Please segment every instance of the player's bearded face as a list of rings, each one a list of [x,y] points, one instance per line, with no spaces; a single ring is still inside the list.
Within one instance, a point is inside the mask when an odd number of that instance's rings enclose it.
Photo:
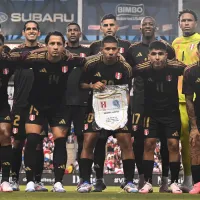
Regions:
[[[118,27],[116,21],[113,19],[108,19],[104,20],[101,24],[101,31],[103,32],[104,36],[110,35],[115,36],[118,29]]]
[[[78,42],[81,35],[81,33],[78,26],[76,25],[70,25],[67,30],[67,37],[68,41],[73,42]]]
[[[47,45],[47,49],[49,57],[52,58],[59,58],[63,52],[64,50],[64,44],[61,37],[60,36],[56,36],[52,35],[51,37],[50,35],[49,41]]]
[[[117,43],[104,43],[104,45],[102,49],[102,53],[105,60],[109,62],[116,61],[118,55],[119,49],[117,45]]]
[[[154,49],[150,51],[148,57],[148,58],[152,65],[155,70],[158,70],[164,68],[166,64],[167,59],[167,55],[166,51],[162,50],[156,50]]]
[[[194,16],[192,14],[188,13],[185,13],[181,15],[179,23],[180,23],[180,27],[183,33],[183,35],[187,35],[186,36],[191,34],[195,32],[195,29],[197,25],[197,21],[196,23]]]
[[[154,20],[151,18],[145,18],[141,23],[141,31],[143,36],[146,37],[150,37],[154,36],[156,27]]]
[[[26,39],[28,41],[32,42],[36,41],[38,36],[40,36],[40,31],[38,29],[36,24],[31,22],[27,24],[26,23],[26,27],[24,31],[23,30],[23,35]]]

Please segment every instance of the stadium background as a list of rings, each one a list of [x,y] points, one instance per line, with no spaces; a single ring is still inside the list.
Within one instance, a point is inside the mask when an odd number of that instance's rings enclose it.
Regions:
[[[23,23],[29,20],[36,20],[40,25],[41,35],[38,39],[42,42],[49,31],[60,30],[65,36],[66,30],[66,24],[74,21],[78,22],[81,27],[83,34],[81,39],[81,43],[88,46],[91,42],[102,38],[102,35],[99,24],[103,15],[107,13],[112,13],[116,15],[120,27],[117,34],[120,38],[128,40],[132,43],[141,39],[139,28],[140,20],[145,16],[153,16],[157,22],[157,36],[171,43],[177,36],[181,35],[177,20],[178,12],[184,8],[192,9],[198,13],[198,9],[200,6],[200,0],[115,0],[0,0],[0,32],[6,37],[6,43],[12,48],[25,40],[22,35]],[[120,150],[115,139],[111,137],[108,141],[107,146],[105,166],[104,172],[109,175],[104,176],[108,185],[119,185],[123,178],[122,172],[121,154]],[[77,163],[75,159],[77,147],[76,138],[73,133],[73,127],[72,129],[72,135],[68,137],[67,148],[68,149],[69,161],[67,164],[66,174],[70,174],[68,178],[64,178],[64,184],[69,185],[73,185],[77,183],[79,179],[77,174],[78,168]],[[48,184],[52,184],[53,178],[51,174],[47,174],[52,172],[52,154],[54,146],[51,132],[49,129],[49,138],[44,140],[44,147],[45,161],[44,165],[45,171],[43,181]],[[159,142],[155,151],[155,158],[153,184],[159,186],[161,167],[159,149]],[[12,105],[13,83],[14,82],[10,81],[8,91],[9,97],[9,101]],[[25,176],[22,174],[20,183],[25,184]],[[182,182],[182,175],[180,175],[180,182]],[[22,173],[24,172],[22,167]],[[72,175],[71,173],[76,173]],[[135,181],[137,182],[137,177]]]

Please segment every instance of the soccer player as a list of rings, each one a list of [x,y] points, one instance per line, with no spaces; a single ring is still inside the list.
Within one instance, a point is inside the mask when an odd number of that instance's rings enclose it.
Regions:
[[[153,192],[152,184],[148,181],[152,179],[153,166],[154,164],[154,152],[156,145],[157,138],[160,138],[159,134],[164,134],[166,136],[169,154],[169,163],[171,175],[171,183],[170,187],[172,192],[177,194],[182,193],[177,184],[179,174],[180,166],[179,143],[180,125],[180,116],[178,104],[178,90],[177,92],[178,77],[183,73],[185,66],[184,64],[178,61],[172,61],[167,59],[167,47],[163,42],[159,41],[155,41],[149,44],[149,48],[148,61],[141,64],[137,65],[132,74],[136,76],[141,76],[144,81],[144,133],[145,137],[144,152],[144,158],[143,163],[145,167],[144,172],[145,184],[142,189],[139,190],[140,193],[148,193]],[[160,127],[162,127],[163,132],[160,133]]]
[[[143,161],[144,143],[143,114],[144,116],[144,83],[142,77],[134,77],[134,84],[133,99],[131,103],[132,107],[133,120],[132,123],[132,129],[134,137],[133,150],[134,150],[136,163],[138,169],[139,177],[139,184],[138,186],[140,190],[144,183],[144,175],[142,161]],[[145,16],[141,21],[140,28],[142,37],[142,41],[133,43],[129,49],[127,53],[127,61],[133,68],[137,65],[143,62],[148,60],[149,44],[157,39],[155,35],[156,29],[156,23],[155,19],[150,16]],[[161,144],[162,166],[162,184],[160,188],[160,192],[168,192],[168,182],[169,162],[168,164],[169,157],[167,149],[166,138],[161,137],[162,145]],[[166,41],[160,40],[164,42],[167,46],[168,59],[175,59],[175,51]]]
[[[15,70],[14,78],[14,103],[12,111],[13,118],[13,129],[12,129],[14,141],[13,143],[12,164],[12,180],[11,184],[14,191],[19,191],[19,182],[18,184],[19,176],[19,172],[21,167],[22,157],[22,151],[26,137],[25,129],[25,125],[26,115],[28,111],[29,107],[28,98],[30,90],[31,90],[34,79],[34,74],[32,69],[21,69],[23,68]],[[39,48],[45,46],[37,41],[38,36],[40,36],[40,31],[38,22],[33,21],[27,21],[24,25],[24,27],[22,32],[25,39],[24,43],[21,44],[17,47],[10,51],[12,52],[28,52]],[[43,136],[41,136],[37,148],[37,152],[35,181],[35,191],[48,191],[44,186],[41,180],[44,162],[43,143]]]
[[[96,144],[96,147],[94,151],[94,163],[96,175],[96,182],[94,186],[94,191],[96,192],[100,192],[106,188],[106,186],[103,179],[103,173],[105,157],[105,148],[107,140],[107,139],[109,135],[105,135],[102,131],[100,136]],[[102,17],[101,22],[100,28],[102,32],[104,37],[110,35],[115,37],[119,27],[117,23],[116,18],[113,14],[107,14]],[[131,45],[129,41],[120,39],[116,37],[118,41],[119,48],[119,52],[125,59],[129,47]],[[101,50],[101,44],[102,40],[100,40],[93,42],[90,46],[90,55],[93,55],[98,54]]]
[[[64,173],[67,159],[66,144],[66,138],[68,123],[64,118],[64,108],[63,99],[67,80],[69,73],[73,68],[73,66],[82,66],[87,59],[70,54],[65,49],[65,40],[63,35],[59,31],[55,31],[48,34],[45,39],[45,43],[47,48],[47,52],[30,54],[31,53],[20,53],[16,52],[12,53],[7,56],[2,55],[2,60],[6,60],[13,67],[14,64],[23,64],[26,69],[28,66],[33,69],[34,75],[34,81],[28,99],[30,105],[29,112],[25,127],[26,128],[27,140],[24,155],[27,181],[26,192],[35,192],[34,181],[34,177],[36,166],[36,148],[40,139],[40,135],[44,121],[47,119],[54,136],[54,142],[55,144],[53,156],[53,160],[55,179],[55,183],[53,187],[53,192],[66,192],[62,185],[62,180]]]
[[[199,114],[200,102],[199,100],[200,96],[200,68],[199,61],[197,61],[197,62],[191,65],[190,65],[185,69],[183,83],[183,94],[185,94],[186,100],[187,113],[188,113],[190,124],[190,141],[191,163],[191,168],[194,185],[193,189],[188,193],[193,194],[199,194],[200,192],[200,151],[199,153],[200,147],[200,113]],[[200,61],[200,43],[198,43],[197,48],[197,54]],[[196,95],[195,101],[194,98],[194,92]]]
[[[12,129],[11,120],[10,107],[8,103],[8,96],[7,92],[8,82],[13,73],[13,70],[9,70],[9,68],[4,64],[2,64],[0,72],[0,96],[1,94],[0,103],[0,146],[1,144],[0,150],[1,154],[0,159],[2,173],[2,177],[1,181],[0,188],[2,192],[11,192],[13,191],[11,186],[9,182],[10,171],[11,165],[12,150],[11,141],[11,127]],[[8,53],[10,47],[4,46],[4,37],[1,33],[0,36],[0,45],[3,50],[3,52]]]
[[[84,90],[80,88],[80,83],[79,83],[82,71],[82,69],[78,68],[75,65],[74,67],[68,78],[67,85],[67,89],[65,95],[66,113],[68,114],[69,124],[73,123],[74,127],[74,131],[77,137],[78,145],[78,152],[77,159],[80,166],[80,156],[82,151],[83,143],[83,130],[85,114],[87,107],[87,103],[89,95],[88,91]],[[83,57],[89,56],[90,54],[89,48],[81,45],[79,44],[79,40],[81,36],[81,31],[80,27],[77,23],[73,22],[67,25],[66,35],[68,40],[65,48],[71,52]],[[81,172],[79,167],[80,174],[80,178],[82,177]]]
[[[197,45],[200,40],[200,35],[196,32],[197,22],[197,16],[195,12],[187,9],[180,12],[178,17],[179,25],[182,31],[183,35],[183,36],[177,38],[173,41],[172,45],[174,48],[176,52],[176,56],[179,61],[181,61],[187,65],[193,64],[194,63],[199,60],[198,56],[196,55],[197,49]],[[189,122],[187,113],[186,108],[185,98],[183,94],[182,93],[182,81],[183,77],[181,76],[179,79],[179,86],[178,84],[179,92],[179,105],[181,116],[181,143],[182,147],[181,152],[182,156],[182,160],[184,171],[184,181],[181,188],[183,191],[188,192],[192,189],[192,185],[191,166],[189,151],[188,152],[189,146],[189,133],[188,122]]]
[[[118,45],[118,41],[115,37],[111,36],[106,36],[102,41],[102,47],[101,54],[95,58],[87,62],[84,67],[84,71],[82,79],[82,87],[86,89],[95,90],[101,90],[107,85],[119,85],[128,84],[131,88],[131,80],[132,72],[130,65],[124,61],[120,61],[117,57],[119,50]],[[81,155],[80,165],[82,173],[83,182],[77,190],[79,192],[83,193],[90,192],[92,188],[90,181],[91,169],[93,161],[94,151],[93,153],[94,148],[98,148],[95,145],[99,135],[100,131],[95,125],[94,113],[92,107],[92,97],[88,105],[88,109],[85,120],[84,131],[84,138],[83,149]],[[124,188],[125,191],[129,193],[137,192],[138,191],[133,182],[135,165],[134,154],[132,150],[131,136],[128,121],[126,125],[122,128],[111,131],[106,131],[104,128],[104,132],[108,134],[115,134],[119,144],[122,151],[123,164],[124,174],[126,181],[126,185]],[[127,94],[127,95],[129,99],[129,94]]]

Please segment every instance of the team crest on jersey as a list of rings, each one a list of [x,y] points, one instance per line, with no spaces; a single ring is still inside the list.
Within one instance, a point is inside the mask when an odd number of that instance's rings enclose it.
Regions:
[[[106,108],[107,106],[106,101],[99,102],[101,103],[101,108]]]
[[[133,128],[132,126],[133,131],[137,131],[138,127],[137,125],[133,125]]]
[[[124,53],[124,48],[121,47],[119,50],[120,53]]]
[[[63,73],[67,73],[68,71],[68,66],[64,66],[63,65],[62,70]]]
[[[4,68],[3,71],[4,76],[5,75],[9,74],[9,69],[8,68]]]
[[[80,53],[80,57],[86,57],[86,54],[84,53]]]
[[[120,79],[122,78],[122,73],[116,72],[115,77],[115,78],[119,80]]]
[[[190,46],[190,50],[193,50],[195,46],[195,44],[191,44]]]
[[[168,82],[172,81],[172,75],[168,75],[167,74],[166,79]]]
[[[84,130],[87,130],[88,128],[88,124],[84,124]]]
[[[144,129],[144,134],[146,137],[149,133],[149,130],[148,129]]]
[[[30,115],[29,117],[30,121],[34,121],[35,119],[35,115]]]
[[[18,128],[13,128],[12,132],[14,133],[12,134],[17,134],[18,132]]]

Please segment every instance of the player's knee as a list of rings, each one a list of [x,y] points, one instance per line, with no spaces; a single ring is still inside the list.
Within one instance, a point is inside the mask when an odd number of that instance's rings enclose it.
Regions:
[[[174,140],[176,141],[168,141],[168,148],[169,152],[171,152],[175,153],[179,152],[179,145],[178,141]]]
[[[144,148],[145,152],[153,152],[155,150],[156,140],[157,139],[146,139],[145,142]]]

